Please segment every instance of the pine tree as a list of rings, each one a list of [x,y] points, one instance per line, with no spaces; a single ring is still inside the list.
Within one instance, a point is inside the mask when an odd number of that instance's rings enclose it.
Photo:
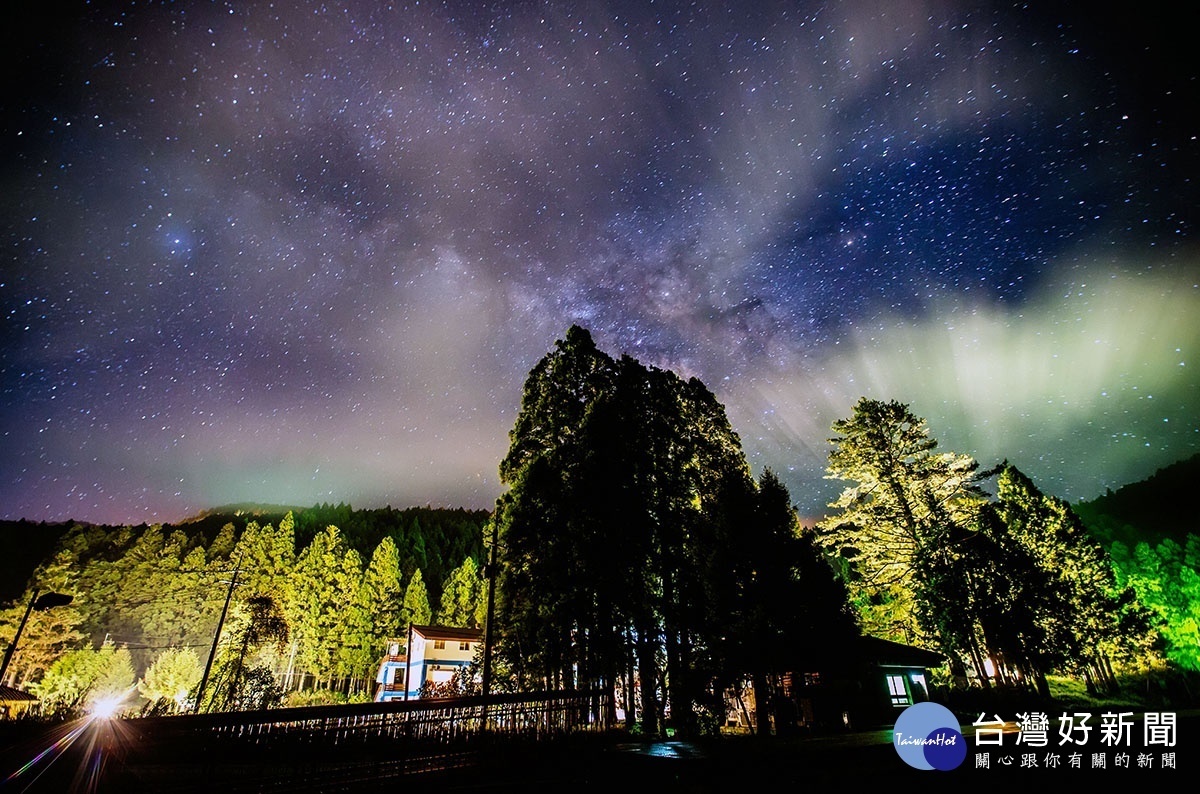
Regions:
[[[1050,586],[1056,594],[1052,607],[1042,615],[1047,641],[1052,643],[1070,668],[1082,674],[1093,691],[1110,691],[1117,686],[1111,662],[1116,658],[1129,658],[1144,652],[1148,642],[1149,618],[1132,589],[1119,587],[1111,561],[1101,545],[1088,534],[1081,520],[1064,500],[1044,494],[1013,465],[1003,464],[997,483],[997,510],[1011,535],[1027,550],[1037,567],[1051,577]]]
[[[400,636],[408,625],[403,618],[403,606],[404,590],[401,583],[402,578],[399,553],[395,543],[391,537],[384,537],[373,553],[363,577],[362,600],[367,607],[373,634],[378,643]]]
[[[232,558],[239,561],[241,572],[239,578],[248,592],[272,597],[277,603],[286,604],[290,599],[290,577],[296,561],[295,547],[294,516],[289,511],[275,529],[270,523],[262,527],[255,521],[249,521],[239,539]]]
[[[932,550],[951,524],[967,525],[985,499],[974,479],[979,465],[967,455],[937,452],[937,442],[929,434],[925,421],[913,414],[907,405],[860,398],[851,417],[834,423],[826,478],[852,482],[830,506],[837,511],[817,525],[822,546],[841,557],[848,570],[852,595],[861,607],[866,632],[909,643],[923,634],[915,616],[912,598],[914,563]]]
[[[405,589],[401,618],[402,624],[406,629],[409,624],[416,625],[428,625],[432,620],[432,612],[429,601],[421,570],[416,568]]]
[[[338,643],[334,656],[334,673],[344,682],[343,689],[349,692],[361,691],[367,677],[373,672],[371,668],[377,659],[376,649],[377,645],[371,622],[371,605],[364,600],[364,591],[362,585],[363,574],[361,558],[356,549],[348,548],[344,551],[338,573],[339,586],[344,588],[349,597],[337,622],[330,627],[331,632],[337,637]]]
[[[483,581],[479,574],[478,566],[473,557],[468,556],[459,567],[452,571],[443,587],[437,618],[438,623],[442,625],[462,627],[479,627],[476,621],[480,603],[483,599]]]
[[[346,639],[345,622],[356,596],[361,575],[361,565],[355,551],[346,547],[339,529],[334,525],[329,525],[315,536],[298,558],[292,583],[296,594],[293,613],[285,618],[294,632],[297,645],[296,662],[301,670],[310,674],[325,688],[332,686],[335,675],[346,672],[345,660],[339,657],[339,650]]]

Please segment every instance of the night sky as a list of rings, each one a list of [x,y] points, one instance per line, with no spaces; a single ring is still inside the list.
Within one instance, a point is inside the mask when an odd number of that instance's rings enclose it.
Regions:
[[[491,508],[526,374],[573,322],[590,328],[601,349],[702,379],[726,406],[756,475],[767,465],[782,475],[804,517],[817,516],[841,485],[822,478],[831,426],[862,396],[908,402],[945,449],[1018,465],[1045,490],[1071,500],[1092,498],[1200,450],[1199,62],[1184,4],[1145,4],[1104,12],[1097,4],[928,2],[670,3],[602,3],[29,3],[34,18],[3,33],[0,316],[0,517],[113,523],[174,522],[209,507],[238,502]]]

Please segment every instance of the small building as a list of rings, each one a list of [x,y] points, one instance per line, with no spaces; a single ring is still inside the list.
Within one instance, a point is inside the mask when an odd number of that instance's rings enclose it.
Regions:
[[[36,697],[19,689],[4,685],[0,685],[0,720],[15,719],[21,716],[39,702]]]
[[[431,625],[419,626],[415,625],[410,628],[406,652],[401,654],[401,640],[393,640],[389,645],[388,652],[381,661],[376,680],[378,686],[375,700],[381,702],[419,698],[426,683],[432,686],[449,684],[455,673],[464,669],[473,661],[477,649],[483,639],[482,631],[475,629]]]
[[[930,700],[929,671],[946,663],[941,654],[921,648],[870,636],[860,636],[857,646],[857,662],[840,670],[828,669],[792,673],[784,677],[785,697],[795,704],[798,725],[817,729],[856,728],[892,725],[901,712],[911,704]]]
[[[930,700],[929,670],[944,664],[946,660],[941,654],[925,649],[873,637],[863,637],[863,643],[874,675],[866,681],[867,699],[876,706],[874,713],[885,722],[893,723],[902,710],[915,703]]]

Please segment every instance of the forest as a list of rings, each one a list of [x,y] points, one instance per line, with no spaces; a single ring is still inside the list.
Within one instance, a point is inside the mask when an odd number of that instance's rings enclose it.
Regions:
[[[902,402],[863,398],[831,427],[826,474],[844,487],[821,523],[802,526],[787,488],[773,471],[752,472],[721,402],[701,381],[598,350],[589,332],[575,325],[529,373],[500,474],[505,489],[492,512],[425,508],[356,510],[345,504],[299,508],[244,506],[214,510],[178,525],[123,527],[6,525],[6,530],[38,536],[36,568],[0,616],[0,640],[7,646],[37,592],[69,593],[71,604],[32,612],[3,682],[37,695],[44,714],[71,713],[118,699],[128,714],[229,710],[371,699],[378,659],[412,622],[481,627],[487,622],[487,577],[494,576],[494,689],[594,688],[609,691],[640,732],[704,733],[721,724],[725,693],[750,685],[766,709],[786,672],[837,668],[855,664],[855,638],[865,634],[937,650],[951,661],[935,683],[948,688],[1013,689],[1048,697],[1050,676],[1076,677],[1094,694],[1114,693],[1129,675],[1200,670],[1200,544],[1187,516],[1150,511],[1200,465],[1194,458],[1099,499],[1074,505],[1046,493],[1008,460],[985,467],[968,455],[941,450],[927,423]],[[478,688],[476,677],[457,681],[460,692]]]
[[[7,683],[39,696],[44,711],[70,713],[119,696],[130,710],[164,712],[237,709],[370,699],[375,668],[388,641],[405,636],[409,622],[472,625],[482,622],[482,581],[478,571],[487,512],[428,508],[356,510],[341,504],[234,516],[218,510],[177,526],[107,527],[78,523],[64,529],[53,553],[33,572],[28,590],[3,613],[3,632],[10,639],[35,591],[72,594],[71,604],[31,613],[6,674]],[[202,703],[196,705],[197,689],[211,655],[211,680]],[[228,597],[230,606],[215,650],[214,639]]]

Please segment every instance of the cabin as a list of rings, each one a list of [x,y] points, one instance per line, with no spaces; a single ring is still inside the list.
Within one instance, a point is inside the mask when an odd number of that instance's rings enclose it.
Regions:
[[[944,664],[946,660],[941,654],[926,649],[869,636],[860,636],[858,643],[857,663],[845,668],[794,672],[782,677],[782,693],[794,710],[796,723],[802,727],[824,729],[846,729],[893,725],[901,712],[912,704],[930,700],[930,670]]]
[[[930,699],[930,670],[945,663],[943,655],[925,649],[869,636],[860,636],[855,645],[837,656],[836,663],[827,656],[820,661],[798,662],[794,670],[774,677],[770,730],[780,733],[792,732],[823,733],[875,727],[891,727],[902,711],[910,705]],[[726,693],[726,729],[755,731],[755,693],[748,679]]]
[[[0,720],[15,719],[20,717],[39,703],[38,698],[17,688],[4,685],[0,685]]]
[[[477,629],[431,625],[412,625],[405,643],[396,638],[388,643],[388,651],[381,661],[376,678],[377,687],[375,701],[382,702],[420,698],[423,688],[448,684],[456,673],[467,667],[473,661],[477,649],[483,640],[483,632]]]

